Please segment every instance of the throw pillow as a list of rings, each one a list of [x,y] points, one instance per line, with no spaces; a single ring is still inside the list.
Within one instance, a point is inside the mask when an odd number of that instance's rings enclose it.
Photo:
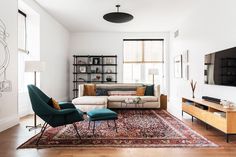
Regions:
[[[59,103],[54,99],[52,98],[50,98],[48,104],[50,106],[55,109],[60,110],[61,110]]]
[[[146,89],[146,87],[137,87],[136,92],[136,96],[144,96]]]
[[[96,89],[96,96],[107,96],[108,95],[108,91],[105,89]]]
[[[145,94],[143,95],[148,96],[154,96],[154,85],[146,85],[146,86]]]
[[[96,85],[94,84],[85,84],[84,87],[84,96],[96,96]]]

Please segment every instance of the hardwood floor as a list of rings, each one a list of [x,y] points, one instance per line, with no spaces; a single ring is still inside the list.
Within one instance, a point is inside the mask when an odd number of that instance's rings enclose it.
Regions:
[[[205,124],[195,119],[193,123],[191,121],[191,117],[184,113],[183,121],[189,126],[197,132],[219,145],[221,147],[215,148],[62,148],[36,149],[23,149],[17,150],[16,148],[21,144],[34,135],[39,132],[39,130],[30,132],[24,127],[27,125],[33,123],[32,116],[25,117],[21,120],[20,124],[3,132],[0,133],[0,157],[63,157],[124,157],[160,157],[164,156],[173,157],[219,157],[231,157],[236,156],[236,136],[230,138],[230,143],[226,143],[225,140],[224,134],[211,127],[206,131]],[[178,118],[182,119],[179,112],[174,113]]]

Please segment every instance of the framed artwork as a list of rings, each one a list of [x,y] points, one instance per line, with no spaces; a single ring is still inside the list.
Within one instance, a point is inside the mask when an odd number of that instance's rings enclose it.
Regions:
[[[182,59],[182,65],[183,79],[188,80],[189,80],[189,54],[188,50],[187,50],[183,52]]]
[[[86,73],[86,66],[80,66],[79,69],[80,72],[82,73]]]
[[[174,60],[174,67],[175,65],[174,70],[175,70],[174,73],[176,78],[182,78],[182,55],[179,55],[175,57]]]
[[[93,60],[93,64],[100,64],[100,58],[94,57]]]

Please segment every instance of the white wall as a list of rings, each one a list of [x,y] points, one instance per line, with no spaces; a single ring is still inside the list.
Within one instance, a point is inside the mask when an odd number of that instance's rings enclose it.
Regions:
[[[225,1],[221,0],[207,0],[202,3],[199,7],[182,25],[178,27],[180,34],[178,38],[173,38],[173,34],[171,35],[172,39],[171,38],[170,68],[170,97],[173,103],[176,107],[180,109],[180,105],[179,101],[182,96],[191,96],[191,89],[188,81],[183,80],[174,78],[174,66],[173,61],[175,56],[188,49],[190,54],[190,78],[197,81],[196,96],[199,97],[205,95],[223,99],[230,100],[236,102],[236,87],[231,87],[208,85],[204,85],[204,56],[205,54],[225,49],[236,46],[236,21],[234,20],[236,17],[236,9],[235,11],[236,1],[234,0],[229,0]]]
[[[169,41],[169,34],[168,32],[158,33],[123,33],[103,32],[77,32],[79,33],[75,33],[71,34],[70,45],[70,95],[72,99],[72,92],[73,86],[72,81],[73,59],[72,55],[117,55],[118,59],[118,82],[122,82],[123,76],[123,39],[141,39],[145,38],[150,39],[164,39],[165,41],[165,49],[167,56],[166,56],[168,59]],[[166,76],[168,76],[167,73]]]
[[[7,79],[11,81],[12,83],[12,91],[10,92],[2,93],[2,96],[0,96],[0,132],[8,128],[17,124],[18,123],[17,108],[17,92],[18,94],[17,87],[17,59],[18,55],[17,50],[17,0],[8,0],[6,1],[0,1],[0,18],[4,21],[5,25],[6,23],[7,33],[9,33],[9,37],[7,39],[8,46],[10,51],[10,61],[9,66],[7,69]],[[1,49],[0,50],[1,55],[3,52],[2,45],[0,45]]]
[[[45,71],[41,73],[40,78],[40,86],[42,90],[46,92],[49,96],[54,98],[59,101],[66,100],[70,99],[69,98],[69,60],[68,56],[69,50],[69,32],[64,26],[59,23],[50,15],[43,9],[34,1],[30,0],[22,0],[40,15],[40,60],[46,62],[46,67]]]

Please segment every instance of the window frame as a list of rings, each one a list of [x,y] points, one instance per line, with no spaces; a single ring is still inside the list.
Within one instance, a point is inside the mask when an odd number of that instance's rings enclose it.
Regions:
[[[164,82],[166,72],[165,71],[165,67],[166,59],[165,61],[166,56],[165,51],[165,39],[163,38],[159,38],[161,39],[123,39],[123,64],[141,64],[141,71],[142,73],[145,64],[159,64],[161,65],[162,73],[159,75],[161,79],[161,84],[164,84],[165,80]],[[125,61],[124,54],[125,41],[162,41],[162,54],[161,61],[144,61],[145,57],[144,59],[144,53],[145,53],[144,49],[145,49],[143,45],[142,50],[143,48],[142,53],[142,61]],[[143,80],[142,75],[141,76],[141,81],[144,81],[146,80]],[[123,82],[124,80],[124,72],[123,74]]]
[[[163,63],[164,65],[164,39],[123,39],[123,50],[125,45],[124,44],[125,41],[142,41],[142,60],[140,61],[125,61],[123,56],[123,64],[128,63]],[[162,41],[162,61],[145,61],[144,52],[145,54],[144,47],[144,41]],[[124,57],[124,53],[123,51],[123,55]]]
[[[21,52],[28,54],[29,54],[29,51],[27,49],[27,14],[22,11],[23,10],[18,9],[18,14],[20,14],[25,17],[25,42],[23,43],[25,43],[24,47],[26,48],[23,49],[18,47],[18,51]]]

